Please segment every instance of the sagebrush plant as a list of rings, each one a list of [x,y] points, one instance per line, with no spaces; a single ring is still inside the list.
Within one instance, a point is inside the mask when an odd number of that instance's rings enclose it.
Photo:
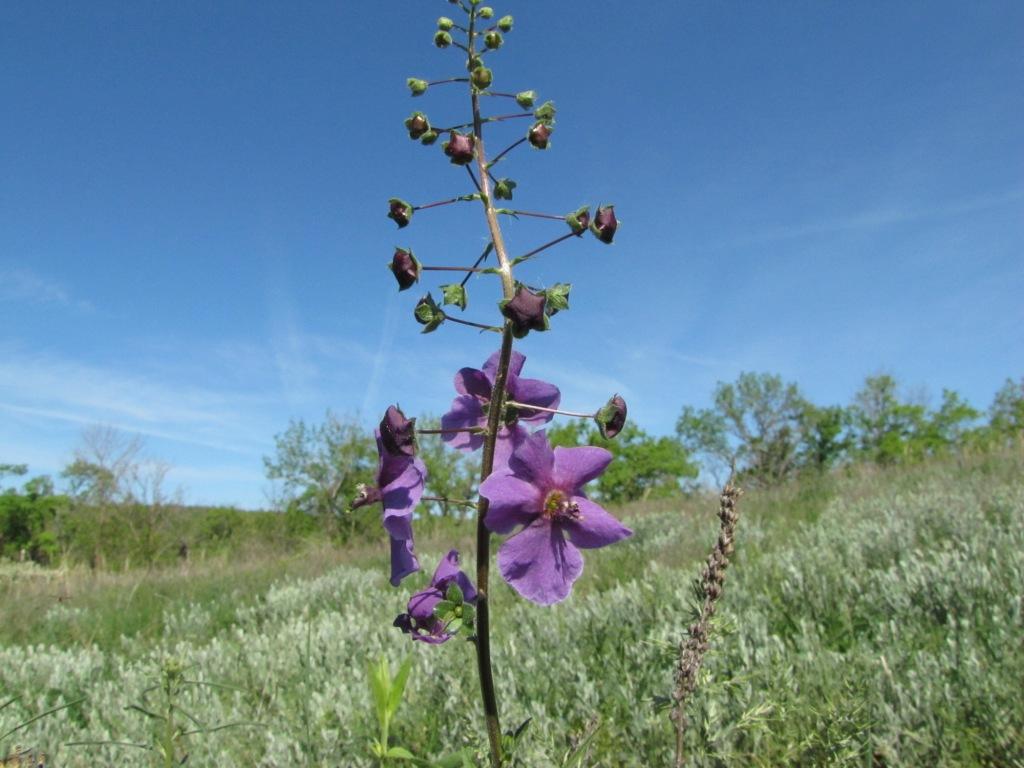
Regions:
[[[440,86],[467,88],[471,119],[442,126],[416,110],[404,122],[410,138],[430,147],[445,135],[441,148],[451,164],[466,170],[459,180],[470,188],[438,202],[414,204],[399,196],[388,200],[388,215],[401,230],[411,224],[417,212],[461,202],[480,203],[490,242],[472,265],[440,265],[419,259],[410,248],[396,246],[390,266],[401,292],[415,286],[427,271],[466,273],[461,282],[440,285],[440,305],[429,291],[415,304],[414,317],[428,334],[449,322],[500,335],[500,347],[479,369],[464,367],[455,374],[456,398],[437,429],[420,429],[395,405],[388,408],[376,434],[380,460],[376,485],[362,488],[353,506],[381,503],[384,526],[391,539],[391,584],[396,585],[420,568],[413,537],[413,510],[423,497],[426,468],[417,455],[417,435],[435,435],[457,451],[482,451],[478,499],[444,500],[476,507],[476,584],[458,568],[459,554],[453,549],[444,559],[427,589],[416,594],[394,624],[414,639],[437,645],[461,634],[475,644],[491,761],[499,766],[514,746],[522,727],[502,737],[490,652],[489,580],[491,534],[507,536],[496,555],[501,577],[523,597],[542,606],[566,600],[584,565],[580,549],[603,547],[628,537],[632,532],[587,496],[583,487],[602,474],[613,455],[599,447],[552,448],[543,427],[556,413],[596,420],[602,436],[615,436],[626,422],[626,403],[617,393],[593,413],[559,411],[560,391],[554,384],[521,376],[526,358],[512,346],[532,332],[548,331],[555,313],[568,309],[569,283],[539,289],[516,278],[515,269],[555,245],[590,232],[603,244],[612,244],[619,225],[613,205],[580,206],[565,214],[549,214],[498,206],[497,201],[512,201],[518,183],[494,171],[521,144],[546,151],[554,129],[556,110],[551,100],[539,104],[535,90],[508,92],[493,89],[494,73],[488,65],[515,23],[510,15],[495,19],[495,11],[476,0],[448,0],[465,18],[439,17],[433,40],[437,48],[458,50],[467,74],[432,80],[409,78],[407,84],[414,98]],[[508,252],[501,230],[501,217],[533,216],[558,222],[569,231],[516,257]],[[493,323],[466,319],[444,306],[464,311],[468,305],[467,283],[473,275],[497,277],[501,292],[496,307],[501,318]],[[485,146],[484,127],[519,122],[527,125],[505,149],[490,156]],[[521,111],[505,114],[485,114],[484,106],[513,101]],[[492,253],[497,265],[481,266]]]

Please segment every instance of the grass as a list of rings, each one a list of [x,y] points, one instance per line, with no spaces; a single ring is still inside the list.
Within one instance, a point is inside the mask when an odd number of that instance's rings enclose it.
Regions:
[[[1024,580],[1024,457],[1019,450],[882,470],[867,468],[744,495],[736,551],[699,688],[691,701],[686,749],[693,765],[1024,766],[1024,607],[1020,598]],[[189,571],[48,575],[9,567],[0,573],[0,698],[19,700],[0,712],[0,732],[54,705],[85,695],[87,701],[39,721],[18,737],[46,752],[61,766],[146,762],[148,753],[101,746],[68,748],[67,741],[151,740],[151,723],[128,706],[158,680],[169,659],[182,663],[190,677],[230,687],[188,689],[180,705],[208,727],[231,722],[260,723],[189,737],[190,764],[239,766],[370,765],[366,745],[374,730],[364,672],[370,659],[414,654],[415,670],[392,730],[397,742],[422,756],[482,745],[472,650],[466,643],[415,648],[389,624],[416,585],[394,591],[386,585],[386,551],[382,541],[343,549],[314,547],[291,553],[257,552],[246,558],[193,563]],[[569,602],[546,610],[525,603],[501,584],[493,591],[496,675],[506,728],[533,717],[520,754],[523,766],[560,766],[571,740],[597,722],[588,766],[666,765],[671,760],[672,726],[659,703],[671,690],[676,643],[689,615],[690,584],[716,535],[715,500],[700,496],[619,509],[637,533],[623,545],[586,553],[586,570]],[[426,570],[455,541],[468,553],[471,525],[432,520],[417,530]]]

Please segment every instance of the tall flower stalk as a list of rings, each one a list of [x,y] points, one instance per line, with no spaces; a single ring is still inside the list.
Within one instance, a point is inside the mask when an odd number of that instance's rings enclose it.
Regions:
[[[384,526],[391,539],[393,585],[420,568],[412,533],[413,511],[422,496],[427,471],[416,455],[417,439],[439,437],[455,450],[482,451],[478,499],[460,501],[476,507],[476,584],[458,570],[459,552],[450,550],[427,589],[416,593],[395,625],[427,646],[440,645],[461,634],[474,642],[490,759],[495,768],[503,764],[523,727],[510,735],[502,735],[491,653],[490,574],[492,534],[507,535],[497,555],[501,577],[524,598],[544,606],[566,599],[583,568],[581,549],[604,547],[632,533],[587,496],[583,487],[602,473],[613,456],[601,447],[552,448],[542,426],[557,415],[594,419],[603,435],[616,435],[626,419],[626,402],[617,394],[594,412],[559,411],[561,393],[553,384],[521,376],[526,357],[512,348],[516,340],[550,328],[552,316],[569,308],[569,283],[539,289],[516,280],[512,270],[554,246],[590,231],[600,243],[611,244],[618,224],[612,206],[579,207],[567,214],[550,214],[499,207],[495,201],[512,200],[518,183],[493,171],[500,160],[507,164],[513,151],[548,150],[555,123],[555,105],[550,101],[537,105],[535,90],[509,92],[490,89],[495,76],[486,63],[501,47],[514,22],[510,15],[491,21],[495,11],[476,0],[448,0],[466,14],[465,26],[441,16],[433,40],[435,47],[464,52],[468,77],[408,78],[411,96],[421,97],[434,87],[467,86],[471,120],[450,120],[438,129],[423,111],[415,111],[403,122],[410,138],[430,147],[445,135],[441,148],[449,163],[465,168],[472,190],[435,202],[417,205],[397,196],[389,199],[387,216],[402,230],[433,209],[463,202],[480,201],[490,244],[471,266],[426,264],[408,248],[397,245],[389,265],[401,291],[414,286],[425,274],[465,272],[462,282],[442,285],[440,305],[429,292],[416,303],[413,315],[424,333],[435,332],[446,322],[501,334],[500,347],[479,369],[465,367],[455,374],[456,396],[439,429],[420,429],[395,406],[389,408],[377,431],[380,460],[376,486],[362,489],[355,505],[381,503]],[[522,215],[562,222],[570,231],[515,258],[509,255],[499,218]],[[498,325],[454,315],[468,308],[468,279],[496,274],[501,285]],[[526,132],[489,159],[484,132],[485,125],[505,131],[520,118],[530,119]],[[525,113],[487,115],[481,106],[512,98]],[[493,251],[495,266],[481,266]]]

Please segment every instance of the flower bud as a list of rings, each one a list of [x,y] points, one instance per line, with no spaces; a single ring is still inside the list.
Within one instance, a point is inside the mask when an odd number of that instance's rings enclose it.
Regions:
[[[414,315],[417,322],[424,326],[421,333],[430,333],[437,329],[445,320],[446,316],[442,309],[437,305],[430,293],[428,293],[417,302],[414,311]]]
[[[412,97],[419,96],[426,92],[429,84],[426,80],[415,78],[407,78],[407,85],[411,92]]]
[[[430,124],[426,115],[423,112],[415,111],[403,122],[408,131],[411,139],[415,140],[420,138],[430,130]]]
[[[435,34],[433,41],[436,47],[443,49],[449,47],[452,43],[452,38],[449,32],[442,30],[438,30]]]
[[[387,452],[395,456],[402,455],[411,457],[416,455],[416,445],[415,418],[411,419],[406,418],[403,412],[395,405],[389,406],[379,425],[382,445]]]
[[[618,435],[624,427],[627,414],[627,408],[625,400],[616,393],[594,416],[599,432],[604,439],[611,439]]]
[[[470,77],[472,85],[479,90],[484,90],[491,85],[493,78],[492,72],[489,68],[482,66],[478,66],[472,70]]]
[[[406,290],[418,281],[421,273],[421,265],[411,250],[396,247],[390,267],[399,285],[399,291]]]
[[[598,206],[594,219],[590,225],[590,229],[597,238],[602,242],[607,244],[611,244],[617,229],[618,221],[615,216],[613,204],[605,206]]]
[[[449,31],[453,28],[454,24],[453,20],[447,17],[441,16],[437,22],[437,26],[440,30],[445,31]]]
[[[497,23],[498,28],[503,32],[507,33],[512,30],[514,21],[512,15],[506,15],[500,19]]]
[[[485,45],[489,50],[496,50],[500,48],[503,43],[503,38],[500,32],[492,31],[486,34],[484,39]]]
[[[484,19],[488,19],[492,18],[494,13],[493,8],[485,6],[479,9],[477,13],[478,16]]]
[[[542,122],[538,122],[533,125],[528,134],[529,143],[537,149],[548,149],[549,141],[552,130],[550,126]]]
[[[568,310],[569,306],[568,298],[571,288],[571,284],[556,283],[556,284],[544,290],[543,293],[547,300],[546,307],[546,312],[549,317],[554,316],[559,311],[564,310]]]
[[[512,322],[512,334],[517,338],[524,338],[530,330],[545,331],[549,329],[548,317],[545,311],[546,295],[533,293],[523,285],[519,285],[515,294],[511,300],[502,300],[499,304],[502,314]]]
[[[474,157],[474,137],[469,134],[462,134],[453,130],[450,134],[449,140],[443,144],[444,153],[448,156],[453,164],[460,165],[465,165],[471,162]]]
[[[536,92],[532,90],[527,90],[516,94],[515,99],[519,106],[524,109],[531,109],[537,96]]]
[[[569,226],[574,234],[581,236],[588,229],[590,222],[590,217],[589,206],[584,206],[565,217],[566,222]]]
[[[407,202],[398,198],[391,198],[389,201],[389,210],[388,217],[395,221],[399,228],[403,228],[409,224],[413,215],[413,207]]]
[[[513,200],[513,191],[517,185],[514,180],[507,178],[501,178],[496,181],[494,188],[494,195],[496,199]]]
[[[478,56],[472,56],[467,59],[466,67],[467,71],[471,72],[477,68],[483,66],[483,60]]]
[[[539,121],[549,125],[553,125],[556,113],[555,103],[549,100],[544,103],[534,111],[535,118]]]
[[[439,135],[436,130],[430,129],[421,136],[420,140],[423,145],[431,145],[436,142]]]

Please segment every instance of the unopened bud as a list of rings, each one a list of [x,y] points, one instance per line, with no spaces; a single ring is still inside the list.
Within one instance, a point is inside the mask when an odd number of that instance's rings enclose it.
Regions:
[[[413,207],[407,202],[398,198],[391,198],[389,201],[389,210],[388,217],[395,221],[399,229],[403,228],[409,224],[413,215]]]
[[[584,206],[565,217],[566,222],[569,226],[574,234],[581,236],[588,229],[590,222],[590,217],[589,206]]]
[[[443,304],[457,306],[462,310],[466,309],[468,301],[467,292],[465,286],[456,282],[455,284],[445,284],[440,286],[443,296]]]
[[[382,445],[387,452],[393,455],[416,456],[416,445],[415,418],[411,419],[406,418],[403,412],[397,406],[393,405],[388,407],[384,416],[379,425]]]
[[[449,140],[443,144],[444,153],[448,156],[453,164],[460,165],[465,165],[471,162],[474,157],[474,136],[467,134],[462,134],[454,130],[451,131]]]
[[[483,66],[479,66],[472,70],[470,78],[472,85],[479,90],[484,90],[491,86],[493,78],[492,71],[488,68]]]
[[[478,16],[484,19],[488,19],[492,18],[493,14],[493,8],[485,6],[479,9],[477,13]]]
[[[494,31],[486,33],[484,40],[486,47],[491,50],[496,50],[500,48],[503,43],[503,38],[500,32]]]
[[[445,31],[449,31],[453,28],[454,24],[453,20],[447,17],[440,17],[437,22],[437,26],[440,30]]]
[[[537,149],[547,149],[549,145],[549,141],[552,130],[550,126],[541,122],[537,122],[530,130],[528,134],[529,143]]]
[[[408,131],[411,139],[415,140],[420,138],[430,130],[430,124],[428,118],[424,113],[418,111],[413,113],[403,122]]]
[[[421,136],[420,140],[423,145],[431,145],[436,142],[439,135],[436,130],[430,129]]]
[[[419,300],[415,307],[414,312],[415,319],[423,326],[422,333],[430,333],[437,329],[445,320],[446,316],[442,309],[437,305],[430,292]]]
[[[542,294],[533,293],[523,285],[519,285],[515,294],[511,300],[502,300],[499,304],[502,314],[512,322],[512,334],[517,338],[524,338],[530,330],[545,331],[549,329],[549,320],[545,311],[546,297]]]
[[[497,23],[498,28],[503,32],[507,33],[512,30],[514,21],[512,15],[506,15],[500,19]]]
[[[514,180],[507,178],[501,178],[496,181],[494,188],[494,195],[496,199],[513,200],[513,191],[517,185]]]
[[[535,91],[531,90],[516,93],[515,100],[519,106],[524,109],[531,109],[533,106],[537,95]]]
[[[627,408],[625,400],[616,393],[594,416],[600,435],[607,439],[613,438],[620,433],[625,424],[627,415]]]
[[[452,38],[449,32],[442,30],[438,30],[433,39],[435,46],[442,49],[449,47],[452,43]]]
[[[590,228],[594,235],[602,242],[607,244],[611,244],[617,229],[618,221],[615,216],[613,204],[605,206],[598,206],[594,219],[590,224]]]
[[[426,92],[429,84],[426,80],[415,78],[407,78],[407,85],[411,92],[412,96],[419,96]]]
[[[534,111],[534,115],[537,120],[549,125],[553,125],[556,113],[555,103],[549,100],[544,103]]]
[[[399,285],[399,291],[407,289],[417,282],[421,273],[421,265],[411,250],[396,247],[390,267]]]

